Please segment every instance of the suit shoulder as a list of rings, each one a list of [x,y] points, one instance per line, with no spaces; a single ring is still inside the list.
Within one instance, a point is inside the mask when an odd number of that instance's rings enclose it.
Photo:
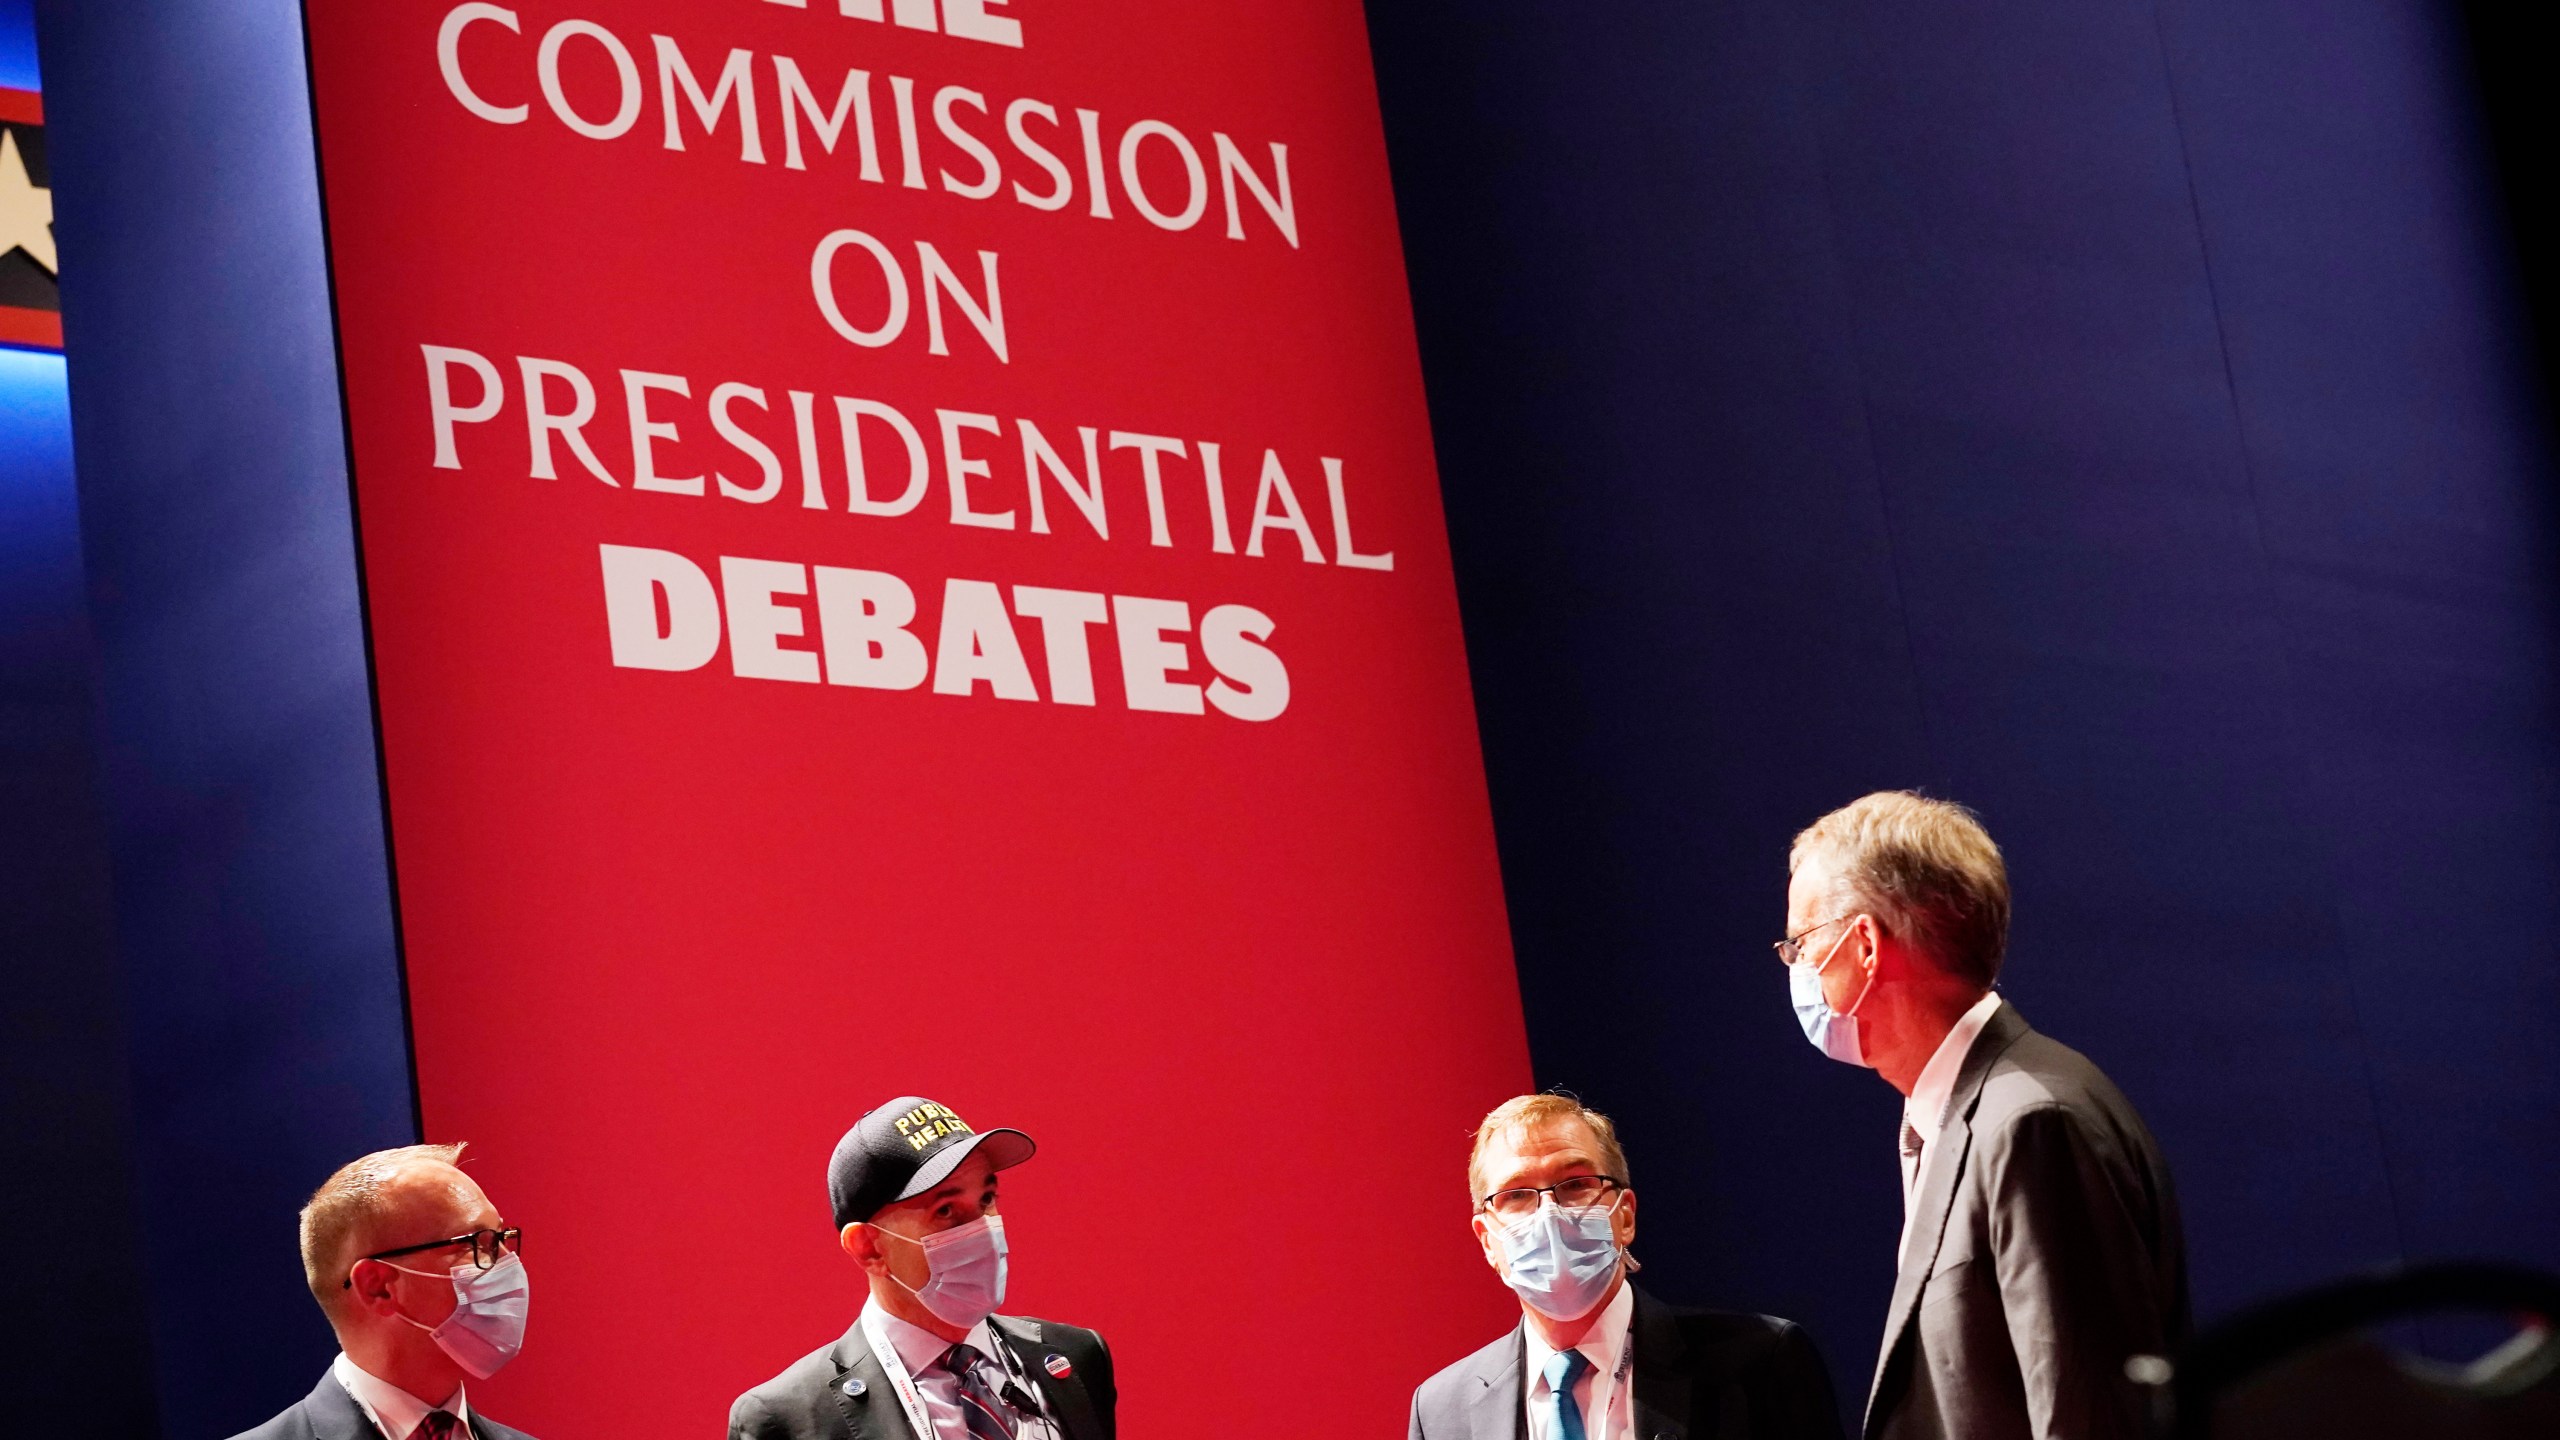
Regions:
[[[1416,1401],[1426,1406],[1463,1401],[1488,1384],[1490,1375],[1498,1372],[1510,1359],[1510,1350],[1519,1343],[1517,1332],[1512,1331],[1474,1352],[1445,1366],[1416,1387]]]
[[[1045,1318],[1005,1316],[997,1317],[996,1324],[1017,1329],[1027,1328],[1036,1333],[1038,1344],[1066,1350],[1107,1351],[1107,1344],[1097,1331]]]
[[[2021,1148],[2043,1147],[2069,1136],[2116,1163],[2165,1174],[2158,1143],[2127,1096],[2092,1062],[2071,1048],[2030,1032],[1988,1074],[1970,1127],[1993,1163]]]
[[[303,1408],[302,1402],[297,1402],[264,1423],[232,1436],[230,1440],[289,1440],[296,1432],[293,1423]]]
[[[740,1394],[731,1406],[733,1424],[744,1414],[760,1409],[773,1414],[786,1414],[823,1396],[836,1380],[837,1367],[833,1358],[834,1341],[794,1361],[780,1373]]]
[[[2085,1117],[2131,1118],[2137,1114],[2130,1101],[2097,1064],[2076,1050],[2039,1032],[2030,1031],[1999,1057],[1986,1075],[1976,1113],[1977,1131],[1987,1121],[1993,1125],[2039,1109],[2058,1108]]]

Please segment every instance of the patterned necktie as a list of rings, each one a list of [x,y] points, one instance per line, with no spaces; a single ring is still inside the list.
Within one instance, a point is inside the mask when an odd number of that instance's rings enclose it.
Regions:
[[[1583,1414],[1573,1392],[1581,1376],[1591,1368],[1589,1360],[1577,1349],[1558,1353],[1550,1357],[1543,1370],[1554,1406],[1550,1440],[1586,1440]]]
[[[960,1381],[961,1408],[968,1436],[973,1440],[1015,1440],[1019,1423],[1014,1406],[1002,1396],[991,1359],[966,1342],[953,1344],[940,1362]]]
[[[464,1434],[456,1416],[443,1410],[435,1410],[424,1416],[412,1433],[412,1440],[452,1440],[459,1434]]]

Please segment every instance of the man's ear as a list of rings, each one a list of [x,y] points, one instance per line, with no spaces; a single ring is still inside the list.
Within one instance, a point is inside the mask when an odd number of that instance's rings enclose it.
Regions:
[[[367,1258],[356,1260],[350,1268],[350,1277],[353,1306],[367,1313],[386,1314],[396,1307],[390,1295],[391,1284],[397,1277],[397,1272],[383,1262]]]
[[[1613,1218],[1613,1228],[1617,1243],[1621,1249],[1631,1248],[1636,1232],[1637,1196],[1631,1188],[1622,1189],[1618,1206]]]
[[[878,1257],[878,1244],[868,1225],[862,1222],[853,1222],[842,1226],[839,1235],[839,1244],[844,1253],[856,1263],[868,1269],[870,1262]]]
[[[1487,1262],[1498,1274],[1502,1273],[1501,1255],[1494,1239],[1493,1228],[1486,1214],[1480,1210],[1471,1215],[1471,1226]]]
[[[1861,969],[1872,975],[1880,972],[1885,963],[1885,937],[1879,923],[1871,913],[1861,912],[1851,922],[1851,927],[1858,937]]]

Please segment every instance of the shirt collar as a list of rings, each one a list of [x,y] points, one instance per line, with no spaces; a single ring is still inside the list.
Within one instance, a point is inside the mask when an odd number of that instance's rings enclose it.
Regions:
[[[331,1372],[388,1440],[406,1440],[430,1412],[441,1409],[453,1414],[467,1429],[470,1419],[463,1387],[458,1383],[452,1394],[439,1404],[423,1401],[360,1368],[342,1350],[333,1363]]]
[[[1615,1296],[1605,1306],[1599,1320],[1575,1347],[1588,1360],[1596,1377],[1613,1375],[1623,1353],[1632,1318],[1633,1289],[1622,1274]],[[1530,1397],[1546,1394],[1546,1363],[1558,1352],[1546,1342],[1538,1327],[1524,1319],[1523,1330],[1526,1341],[1526,1370],[1524,1377]]]
[[[952,1343],[891,1313],[874,1298],[866,1302],[866,1310],[875,1312],[879,1330],[896,1350],[909,1376],[921,1376],[929,1367],[937,1365]],[[989,1322],[982,1320],[969,1333],[965,1342],[1001,1366]]]
[[[1955,1082],[1973,1042],[2003,1001],[1996,992],[1987,993],[1954,1024],[1925,1066],[1904,1106],[1905,1120],[1926,1145],[1934,1143],[1942,1127]]]

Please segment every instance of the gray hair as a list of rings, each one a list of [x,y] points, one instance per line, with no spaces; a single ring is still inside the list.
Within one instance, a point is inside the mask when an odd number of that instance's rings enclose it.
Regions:
[[[2001,854],[1971,809],[1904,790],[1873,793],[1820,818],[1795,838],[1788,863],[1791,876],[1812,860],[1828,866],[1838,908],[1851,905],[1873,914],[1884,930],[1929,955],[1944,972],[1986,989],[1995,981],[2005,952],[2012,897]]]

